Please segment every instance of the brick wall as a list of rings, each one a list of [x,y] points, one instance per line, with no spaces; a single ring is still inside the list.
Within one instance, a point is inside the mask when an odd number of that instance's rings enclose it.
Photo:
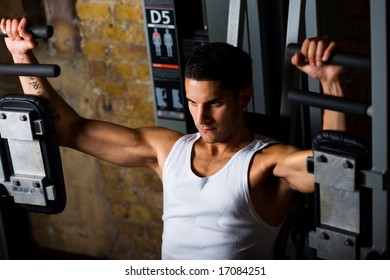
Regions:
[[[161,195],[161,184],[155,174],[146,169],[127,169],[114,166],[71,151],[66,151],[65,157],[69,155],[70,160],[74,164],[69,164],[65,171],[68,178],[67,188],[71,196],[66,210],[63,215],[65,224],[54,217],[64,240],[61,244],[68,244],[63,249],[98,257],[114,259],[158,259],[160,255],[162,202]],[[75,8],[78,17],[80,33],[82,38],[81,45],[82,54],[78,55],[79,59],[69,61],[66,57],[64,63],[69,65],[69,72],[73,72],[75,76],[70,78],[62,77],[62,80],[75,82],[79,80],[78,87],[68,91],[68,99],[78,108],[80,113],[89,117],[102,119],[132,127],[154,125],[153,99],[151,93],[148,61],[144,31],[141,0],[127,0],[123,1],[77,1]],[[82,60],[82,66],[74,66]],[[56,243],[57,237],[52,242]]]
[[[54,22],[55,33],[54,44],[46,44],[42,41],[36,53],[42,63],[52,63],[60,65],[62,71],[60,77],[50,79],[51,83],[78,112],[86,117],[103,119],[120,124],[133,127],[154,125],[154,114],[143,20],[141,0],[95,1],[79,0],[74,7],[77,17],[77,27],[81,36],[80,52],[75,48],[64,51],[55,44],[69,39],[69,29],[66,22]],[[40,214],[29,214],[33,238],[38,245],[57,250],[86,255],[96,258],[123,259],[160,259],[162,225],[161,221],[162,207],[161,182],[153,172],[144,168],[128,169],[117,167],[72,150],[61,148],[68,199],[65,211],[61,214],[49,216]],[[1,77],[1,85],[0,94],[22,92],[15,77]],[[22,1],[14,1],[13,5],[8,5],[0,10],[0,16],[24,16]],[[9,57],[2,46],[1,57],[2,61],[9,61]],[[45,4],[52,5],[57,1],[45,0]]]

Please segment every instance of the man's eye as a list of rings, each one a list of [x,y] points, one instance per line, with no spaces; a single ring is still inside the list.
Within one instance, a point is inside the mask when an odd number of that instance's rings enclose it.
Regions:
[[[210,104],[212,106],[219,106],[223,103],[220,101],[215,101]]]

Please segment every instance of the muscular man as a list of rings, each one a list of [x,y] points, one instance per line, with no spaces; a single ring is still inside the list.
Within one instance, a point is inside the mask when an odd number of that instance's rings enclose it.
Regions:
[[[160,127],[131,128],[98,120],[86,119],[79,115],[59,96],[46,79],[38,77],[19,77],[25,93],[40,95],[47,99],[55,109],[57,134],[61,145],[78,150],[114,164],[126,167],[148,167],[154,170],[163,182],[164,204],[163,219],[164,223],[162,253],[162,259],[271,259],[273,255],[273,246],[295,191],[312,192],[314,187],[313,175],[306,173],[306,157],[312,155],[312,151],[302,151],[292,146],[282,144],[265,137],[256,135],[246,126],[244,111],[253,94],[251,60],[248,54],[237,48],[224,43],[209,43],[197,49],[187,62],[185,73],[185,87],[190,113],[199,132],[188,135],[169,129]],[[341,96],[343,92],[340,80],[342,68],[324,64],[335,47],[335,43],[326,38],[305,39],[300,54],[295,54],[292,59],[293,64],[321,82],[325,93]],[[38,63],[32,51],[38,44],[26,30],[27,19],[2,19],[0,29],[9,36],[5,40],[15,63]],[[325,129],[344,129],[343,114],[325,110],[323,123]]]

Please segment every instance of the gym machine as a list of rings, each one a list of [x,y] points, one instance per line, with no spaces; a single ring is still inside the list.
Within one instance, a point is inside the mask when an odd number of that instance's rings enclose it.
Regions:
[[[0,259],[25,257],[22,252],[29,247],[23,247],[28,241],[28,228],[26,218],[23,214],[25,211],[49,214],[56,214],[62,212],[66,203],[66,194],[62,170],[61,157],[54,124],[50,108],[44,99],[37,96],[18,94],[8,94],[0,98],[0,215]],[[55,77],[60,76],[60,66],[47,64],[34,65],[12,64],[0,64],[0,75]],[[53,34],[53,28],[49,26],[31,26],[28,31],[38,38],[50,38]],[[5,36],[2,32],[1,37]]]
[[[277,1],[245,0],[206,0],[192,1],[187,10],[179,3],[185,1],[163,0],[144,0],[145,27],[149,50],[150,64],[156,100],[157,124],[188,132],[192,129],[185,107],[182,71],[187,56],[194,47],[205,42],[224,41],[242,48],[249,52],[254,62],[254,80],[255,96],[247,111],[256,129],[266,117],[278,126],[283,135],[270,131],[258,131],[285,142],[314,150],[314,157],[308,159],[308,172],[314,172],[316,186],[313,198],[315,216],[314,229],[306,233],[310,248],[315,249],[317,259],[345,259],[388,258],[389,242],[389,183],[388,166],[389,162],[388,89],[388,31],[387,14],[389,9],[385,0],[370,1],[371,39],[371,57],[348,54],[336,54],[331,62],[372,72],[372,103],[368,104],[351,100],[341,100],[318,94],[320,87],[319,82],[299,76],[299,72],[290,65],[290,57],[299,47],[298,43],[307,37],[318,36],[320,28],[323,34],[334,34],[338,27],[333,17],[331,23],[321,24],[320,17],[325,12],[338,13],[331,5],[339,5],[338,1],[303,0]],[[372,142],[370,143],[349,134],[330,131],[320,131],[322,109],[329,109],[371,118],[372,126]],[[166,29],[173,35],[173,46],[175,55],[171,56],[165,51],[162,36]],[[271,79],[276,77],[283,77],[283,83]],[[161,53],[157,51],[155,44],[159,44]],[[273,70],[267,60],[273,60]],[[278,62],[278,56],[282,57],[282,61]]]
[[[309,233],[309,246],[316,249],[317,257],[323,259],[389,259],[390,224],[389,213],[389,124],[389,72],[388,17],[389,7],[385,0],[370,0],[371,51],[371,56],[367,57],[341,53],[335,54],[330,63],[371,71],[371,104],[367,104],[328,96],[324,96],[305,90],[297,90],[298,81],[291,78],[291,68],[287,67],[288,74],[284,77],[285,89],[283,96],[286,105],[284,113],[290,113],[294,111],[294,103],[324,109],[329,109],[356,115],[370,117],[372,125],[372,143],[368,144],[363,140],[343,132],[329,131],[320,131],[313,140],[314,158],[308,158],[308,171],[314,173],[315,181],[315,230]],[[302,38],[287,36],[286,61],[286,66],[293,53],[299,49],[296,43]],[[302,11],[306,1],[292,0],[290,4],[290,12]],[[288,26],[300,32],[301,13],[293,13],[298,16],[294,25]]]

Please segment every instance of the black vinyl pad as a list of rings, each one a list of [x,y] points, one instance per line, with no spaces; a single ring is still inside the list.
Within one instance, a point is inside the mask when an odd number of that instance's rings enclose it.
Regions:
[[[324,150],[333,151],[350,154],[355,154],[359,156],[366,156],[369,152],[370,146],[365,140],[350,134],[346,132],[340,131],[326,130],[322,130],[317,134],[313,140],[312,145],[312,150]]]

